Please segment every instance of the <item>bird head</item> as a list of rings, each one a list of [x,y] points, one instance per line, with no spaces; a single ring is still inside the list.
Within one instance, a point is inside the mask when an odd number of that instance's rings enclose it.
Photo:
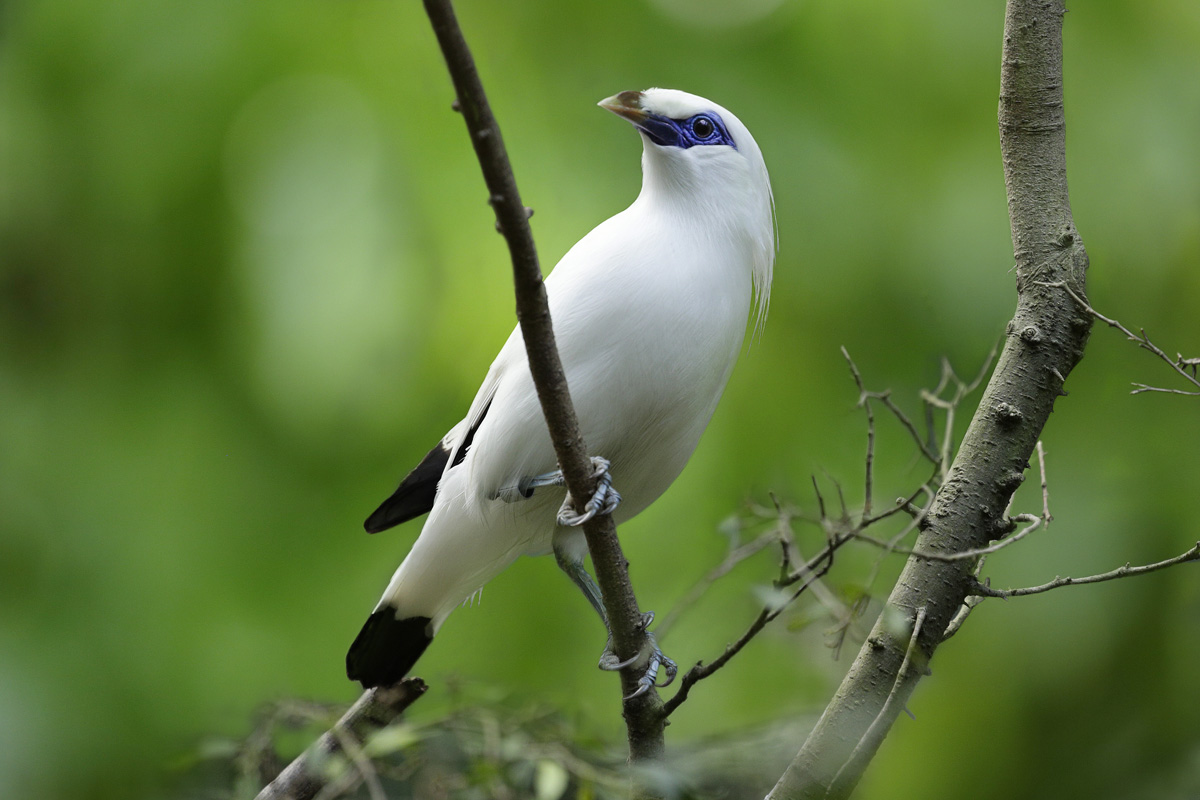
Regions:
[[[676,90],[653,88],[642,91],[625,91],[599,102],[600,106],[630,121],[639,130],[644,144],[642,202],[695,221],[700,230],[740,239],[750,254],[760,326],[765,316],[775,254],[774,208],[770,182],[761,151],[746,126],[728,110],[702,97]]]

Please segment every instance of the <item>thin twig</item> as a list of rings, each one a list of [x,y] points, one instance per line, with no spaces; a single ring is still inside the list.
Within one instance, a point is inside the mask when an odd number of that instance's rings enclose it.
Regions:
[[[887,541],[873,540],[883,546],[883,552],[875,561],[863,584],[869,592],[873,586],[884,561],[889,554],[897,551],[897,547],[902,540],[915,530],[919,529],[924,522],[929,509],[933,494],[928,482],[920,487],[911,497],[913,499],[923,491],[929,495],[929,500],[924,506],[917,508],[910,521],[899,531]],[[912,506],[912,500],[901,498],[897,504],[897,509]],[[859,527],[855,539],[866,535],[862,533],[863,526]]]
[[[1199,359],[1188,359],[1179,354],[1174,361],[1149,339],[1143,328],[1136,334],[1116,319],[1108,317],[1098,311],[1063,281],[1041,283],[1047,287],[1062,289],[1089,315],[1124,334],[1128,340],[1134,342],[1141,348],[1150,352],[1167,364],[1179,375],[1200,390],[1200,379],[1196,375],[1196,366]],[[1140,383],[1134,383],[1135,389],[1130,393],[1157,392],[1177,394],[1191,396],[1200,396],[1200,391],[1186,391],[1148,386]],[[1187,370],[1188,366],[1192,368],[1191,375]]]
[[[948,625],[942,637],[942,643],[953,636],[959,631],[974,608],[983,602],[985,598],[977,596],[967,597],[959,610]]]
[[[1036,452],[1039,465],[1040,481],[1040,485],[1043,503],[1043,511],[1042,518],[1048,526],[1053,519],[1049,507],[1048,487],[1045,464],[1045,453],[1042,441],[1039,439],[1036,446]]]
[[[940,451],[935,462],[940,465],[940,483],[945,481],[950,466],[954,439],[954,428],[956,411],[963,400],[976,390],[989,373],[998,351],[998,343],[994,343],[974,380],[964,383],[957,375],[947,358],[942,358],[942,373],[938,384],[933,391],[923,390],[921,396],[926,405],[927,423],[930,427],[930,440],[936,443],[936,436],[932,430],[933,418],[932,409],[937,408],[945,411],[946,415]],[[953,382],[955,389],[953,396],[947,400],[941,396]]]
[[[866,390],[857,366],[844,346],[840,349],[849,366],[856,384],[860,392],[859,405],[864,405],[868,399],[877,399],[889,410],[909,433],[925,458],[934,463],[939,463],[936,442],[931,445],[922,439],[921,435],[912,421],[892,400],[890,391],[875,392]]]
[[[826,519],[826,510],[824,498],[817,482],[816,476],[812,474],[811,479],[814,490],[818,503],[819,514],[822,519]]]
[[[904,512],[915,518],[921,514],[921,509],[913,504],[919,494],[925,494],[931,498],[934,492],[935,482],[937,478],[937,471],[931,477],[919,486],[907,497],[897,498],[896,502],[893,507],[875,516],[862,520],[859,527],[864,529],[880,522],[900,512]]]
[[[1048,583],[1037,586],[1002,590],[994,589],[984,584],[977,584],[971,591],[972,595],[983,597],[997,597],[1001,598],[1018,597],[1038,594],[1065,586],[1082,585],[1144,575],[1182,563],[1200,560],[1200,541],[1186,552],[1172,558],[1150,564],[1133,567],[1128,563],[1108,572],[1079,578],[1065,577],[1058,577]]]
[[[852,532],[854,538],[890,551],[926,560],[950,563],[963,560],[967,560],[994,553],[1015,543],[1043,526],[1044,522],[1042,518],[1029,514],[1020,514],[1009,518],[1010,523],[1026,522],[1030,524],[1025,528],[991,545],[985,547],[947,553],[932,552],[895,546],[891,542],[878,539],[861,532]]]
[[[1132,386],[1138,387],[1130,392],[1135,395],[1140,393],[1153,392],[1175,394],[1187,396],[1200,396],[1200,392],[1196,391],[1188,391],[1171,388],[1155,387],[1133,381]]]
[[[868,442],[865,466],[864,502],[860,518],[865,519],[870,517],[872,509],[873,475],[875,444],[875,433],[874,418],[869,399],[864,399],[862,403],[867,417],[868,429]]]

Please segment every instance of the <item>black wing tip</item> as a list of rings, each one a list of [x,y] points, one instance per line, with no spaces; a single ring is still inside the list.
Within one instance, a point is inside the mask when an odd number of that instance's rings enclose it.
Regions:
[[[396,608],[385,605],[371,614],[348,651],[346,659],[347,674],[350,679],[361,683],[364,689],[396,683],[406,676],[432,640],[431,618],[419,616],[397,619]]]
[[[432,509],[436,495],[437,487],[451,453],[443,443],[439,442],[427,454],[421,462],[404,479],[393,493],[364,521],[364,528],[369,533],[377,533],[408,521],[428,512]]]
[[[427,497],[423,496],[415,498],[411,496],[397,498],[406,487],[402,486],[397,492],[373,512],[364,522],[364,529],[371,534],[381,532],[418,517],[430,511],[433,501],[432,496]]]
[[[373,512],[364,522],[364,528],[366,532],[372,534],[384,531],[407,520],[389,521],[389,515],[387,512],[388,506],[386,503]]]

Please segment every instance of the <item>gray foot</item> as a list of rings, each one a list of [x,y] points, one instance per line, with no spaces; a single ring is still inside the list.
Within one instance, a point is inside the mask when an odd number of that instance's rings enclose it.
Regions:
[[[646,638],[646,647],[649,651],[645,671],[638,681],[638,689],[623,699],[630,700],[648,691],[651,686],[665,687],[672,683],[677,673],[677,664],[663,653],[653,633],[646,630],[654,618],[654,612],[650,611],[643,615],[642,625]],[[611,633],[598,665],[600,669],[608,671],[618,671],[635,663],[643,657],[644,651],[622,662],[613,651]],[[662,684],[656,683],[660,668],[665,671],[666,679]]]
[[[558,513],[557,520],[560,525],[571,527],[582,525],[599,513],[611,514],[621,502],[621,496],[612,486],[612,479],[609,470],[610,462],[603,458],[592,456],[593,476],[597,481],[595,492],[585,505],[583,514],[579,514],[574,511],[572,498],[569,493]]]

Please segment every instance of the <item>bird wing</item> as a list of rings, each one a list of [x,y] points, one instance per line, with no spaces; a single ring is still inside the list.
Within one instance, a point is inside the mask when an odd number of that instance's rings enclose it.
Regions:
[[[364,526],[368,533],[377,533],[415,518],[432,510],[440,482],[446,470],[462,463],[479,427],[487,415],[498,384],[500,371],[493,366],[475,398],[466,418],[453,428],[422,460],[401,482],[397,488],[365,521]]]
[[[438,484],[452,453],[444,439],[431,449],[421,462],[402,480],[398,487],[365,521],[364,526],[368,533],[377,533],[426,513],[432,509]]]
[[[522,335],[518,326],[511,334],[492,365],[473,407],[473,429],[463,438],[461,447],[456,451],[451,468],[463,462],[469,474],[466,487],[471,499],[468,505],[478,510],[497,497],[505,497],[509,503],[518,496],[516,488],[521,478],[554,470],[556,460],[530,373]]]

